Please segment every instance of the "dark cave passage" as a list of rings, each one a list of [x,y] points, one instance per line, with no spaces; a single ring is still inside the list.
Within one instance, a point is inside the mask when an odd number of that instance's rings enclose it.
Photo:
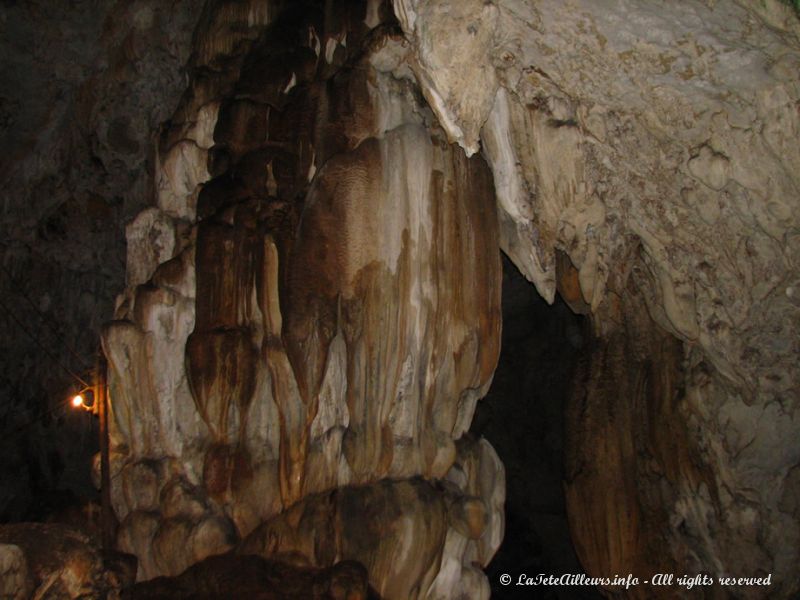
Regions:
[[[575,574],[584,572],[578,561],[570,538],[562,483],[564,475],[564,409],[579,354],[586,343],[588,323],[586,317],[574,314],[559,295],[552,306],[547,304],[507,257],[503,256],[503,280],[502,295],[503,327],[500,359],[489,394],[478,404],[471,431],[488,439],[496,450],[506,469],[505,539],[487,570],[493,598],[518,598],[589,599],[601,597],[593,588],[563,587],[534,588],[514,585],[520,576]],[[503,586],[499,581],[502,574],[511,575],[511,585]]]

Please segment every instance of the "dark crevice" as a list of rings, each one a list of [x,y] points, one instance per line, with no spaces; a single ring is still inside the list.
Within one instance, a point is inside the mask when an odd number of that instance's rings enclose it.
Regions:
[[[601,597],[594,588],[558,586],[517,586],[521,574],[530,577],[584,573],[576,557],[570,537],[562,483],[564,478],[564,409],[577,359],[588,338],[588,319],[573,313],[559,296],[551,307],[540,296],[533,285],[526,280],[508,258],[503,256],[503,321],[502,350],[490,392],[478,405],[471,431],[488,439],[496,450],[506,469],[506,532],[501,546],[487,570],[494,598],[592,599]],[[503,573],[512,577],[509,586],[501,583]]]

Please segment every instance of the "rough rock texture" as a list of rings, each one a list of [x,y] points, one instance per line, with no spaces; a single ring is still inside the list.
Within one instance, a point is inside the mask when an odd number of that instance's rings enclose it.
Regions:
[[[182,68],[190,55],[192,34],[202,1],[116,0],[33,0],[0,3],[0,143],[4,149],[0,162],[0,333],[2,337],[0,395],[0,521],[41,518],[51,509],[58,489],[86,495],[93,492],[87,466],[96,448],[97,435],[87,414],[65,414],[64,405],[76,383],[64,367],[85,378],[95,362],[100,325],[109,319],[125,277],[124,223],[150,204],[153,134],[174,109],[186,83]]]
[[[122,594],[122,600],[227,600],[231,598],[246,598],[256,600],[365,600],[376,598],[368,588],[366,568],[353,561],[341,562],[327,569],[317,569],[275,561],[268,561],[257,556],[240,556],[228,554],[208,558],[193,566],[177,577],[159,577],[152,580],[134,585]]]
[[[800,587],[796,565],[800,550],[798,506],[800,360],[798,195],[800,184],[799,110],[800,24],[790,8],[777,2],[690,2],[574,1],[567,2],[394,0],[394,8],[414,51],[413,70],[448,136],[472,153],[480,147],[491,166],[496,186],[502,248],[549,301],[558,289],[570,296],[572,306],[591,312],[597,339],[585,381],[576,394],[570,425],[576,443],[568,495],[573,532],[582,562],[592,575],[635,569],[647,574],[670,567],[685,572],[746,575],[774,574],[771,589],[731,588],[723,593],[751,597],[788,597]]]
[[[209,7],[197,32],[191,84],[160,140],[155,178],[157,205],[141,213],[128,227],[128,287],[102,340],[111,367],[113,500],[120,522],[119,547],[140,557],[139,579],[176,574],[210,555],[225,552],[256,530],[277,528],[257,550],[266,557],[293,550],[317,567],[352,558],[367,565],[371,585],[385,598],[488,598],[489,585],[478,566],[487,564],[503,538],[504,470],[488,442],[464,438],[478,400],[486,393],[497,361],[500,333],[500,258],[493,182],[486,162],[447,142],[403,62],[408,50],[385,2],[343,2],[334,11],[322,2],[295,3],[279,11],[278,3],[240,2]],[[327,539],[330,526],[342,533]]]
[[[135,559],[117,554],[103,555],[93,539],[72,528],[51,524],[22,523],[0,526],[0,599],[21,600],[45,598],[55,600],[85,598],[118,598],[121,589],[132,584],[135,574]]]
[[[481,570],[461,559],[466,550],[470,562],[486,565],[488,553],[493,553],[492,540],[481,540],[489,519],[497,517],[487,513],[487,508],[480,495],[481,490],[459,488],[450,481],[443,484],[432,484],[420,479],[385,481],[365,486],[351,486],[309,496],[259,527],[240,545],[239,553],[267,556],[294,555],[306,557],[314,565],[330,564],[343,555],[366,566],[377,593],[383,598],[447,598],[488,597],[487,582]]]

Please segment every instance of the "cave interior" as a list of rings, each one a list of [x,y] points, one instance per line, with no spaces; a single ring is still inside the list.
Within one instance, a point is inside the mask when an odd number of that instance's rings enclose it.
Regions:
[[[430,600],[649,598],[792,599],[800,592],[800,34],[797,1],[501,0],[73,0],[0,3],[0,133],[3,143],[0,237],[0,448],[0,598],[282,598]]]

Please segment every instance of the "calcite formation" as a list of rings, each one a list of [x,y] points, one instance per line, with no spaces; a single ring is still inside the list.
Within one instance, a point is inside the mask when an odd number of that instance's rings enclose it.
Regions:
[[[595,577],[635,571],[646,577],[661,571],[743,576],[773,573],[772,588],[728,588],[718,593],[744,597],[790,598],[800,586],[796,565],[800,554],[800,527],[797,520],[800,423],[796,417],[800,392],[798,305],[800,129],[800,22],[788,3],[719,1],[678,3],[514,0],[476,1],[393,0],[395,11],[413,50],[412,69],[448,137],[472,153],[480,148],[492,168],[496,190],[502,248],[549,301],[558,289],[576,310],[590,312],[597,340],[576,389],[568,425],[572,445],[567,493],[574,538],[582,563]],[[676,594],[676,589],[637,589],[631,595]]]
[[[367,566],[371,585],[387,598],[487,597],[487,582],[475,565],[486,565],[502,539],[503,468],[488,442],[465,435],[476,403],[490,383],[499,346],[499,247],[550,302],[558,291],[574,311],[590,315],[595,336],[583,360],[567,416],[567,501],[576,552],[590,575],[677,573],[773,577],[771,588],[727,588],[713,593],[747,597],[790,598],[800,587],[796,566],[800,553],[800,426],[795,415],[800,394],[799,190],[800,22],[788,6],[774,0],[662,3],[624,1],[408,0],[294,4],[243,1],[208,4],[196,31],[190,88],[158,139],[155,202],[128,227],[128,287],[103,338],[112,371],[113,500],[121,521],[119,545],[140,557],[140,578],[176,574],[191,564],[226,549],[268,557],[293,552],[316,568],[353,558]],[[629,595],[668,596],[677,590],[637,587]]]
[[[385,598],[488,598],[488,582],[479,567],[488,563],[503,537],[504,467],[488,443],[466,435],[477,402],[488,390],[499,353],[501,271],[493,179],[486,162],[448,141],[421,96],[406,61],[409,49],[386,2],[344,2],[333,11],[314,1],[281,8],[277,2],[222,3],[205,13],[196,37],[192,84],[159,139],[155,206],[140,214],[128,227],[128,286],[102,339],[110,365],[111,399],[112,495],[119,522],[118,547],[139,557],[139,579],[178,574],[195,562],[230,550],[270,557],[292,553],[317,568],[343,560],[358,560],[368,568],[370,584]]]

